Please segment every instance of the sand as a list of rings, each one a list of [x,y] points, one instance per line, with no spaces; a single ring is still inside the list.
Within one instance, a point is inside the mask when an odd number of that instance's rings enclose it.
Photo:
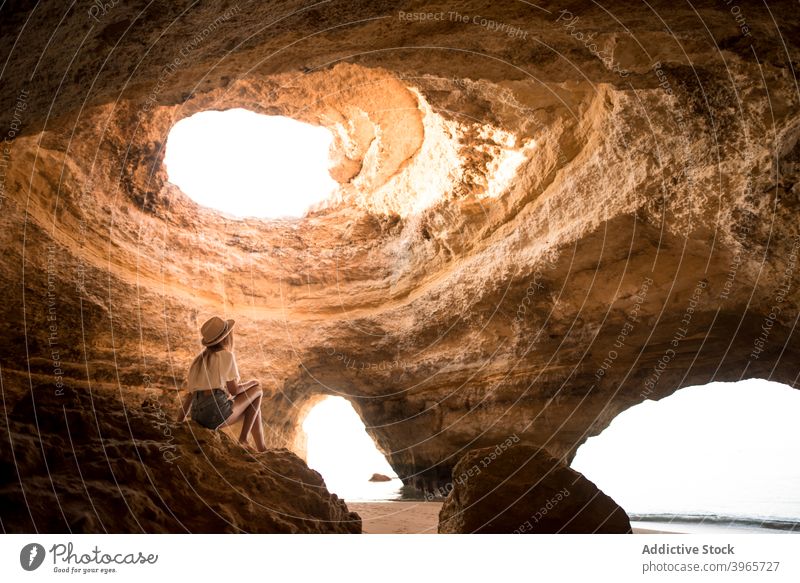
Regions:
[[[362,516],[362,532],[366,534],[436,534],[438,526],[438,515],[443,503],[436,501],[388,501],[384,502],[347,502],[348,508]]]
[[[347,502],[348,508],[362,516],[362,531],[366,534],[436,534],[438,526],[438,516],[443,502],[433,501],[383,501],[379,502]],[[659,523],[662,529],[642,528],[634,527],[634,534],[671,534],[679,532]]]

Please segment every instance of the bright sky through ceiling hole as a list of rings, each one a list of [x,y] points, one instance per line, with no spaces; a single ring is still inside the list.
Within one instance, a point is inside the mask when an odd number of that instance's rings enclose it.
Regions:
[[[284,218],[301,218],[312,205],[329,197],[338,185],[329,174],[329,150],[333,137],[329,130],[280,116],[265,116],[241,108],[222,111],[205,111],[181,120],[174,125],[168,137],[164,161],[170,181],[199,204],[239,217]]]

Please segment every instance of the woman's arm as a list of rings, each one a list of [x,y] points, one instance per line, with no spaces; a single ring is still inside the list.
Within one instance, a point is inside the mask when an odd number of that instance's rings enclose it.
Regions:
[[[235,396],[259,384],[258,380],[251,380],[244,383],[237,383],[234,379],[226,382],[226,387],[229,393],[233,396]]]
[[[176,420],[177,422],[181,422],[185,421],[190,409],[193,393],[189,391],[182,399],[180,408],[177,415]]]

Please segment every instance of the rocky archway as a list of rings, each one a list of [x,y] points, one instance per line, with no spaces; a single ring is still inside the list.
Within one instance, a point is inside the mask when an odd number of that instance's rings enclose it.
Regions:
[[[793,485],[800,476],[800,440],[793,428],[800,409],[800,393],[784,385],[759,379],[731,383],[715,383],[683,389],[660,401],[647,401],[620,414],[602,434],[588,440],[577,452],[572,467],[592,481],[631,515],[644,520],[664,520],[677,523],[711,522],[745,525],[769,525],[777,528],[794,529],[800,514],[800,501]]]
[[[237,314],[241,368],[271,388],[264,412],[272,427],[271,445],[302,449],[295,436],[302,402],[318,393],[348,394],[400,476],[425,489],[441,483],[463,452],[517,435],[569,459],[587,437],[599,433],[616,414],[635,403],[708,381],[765,376],[794,386],[798,372],[797,187],[800,127],[797,87],[790,75],[797,44],[762,8],[751,8],[748,38],[717,4],[682,9],[669,3],[629,4],[550,6],[463,4],[463,11],[536,33],[534,41],[522,43],[478,22],[445,26],[404,21],[396,7],[374,2],[310,8],[286,1],[277,20],[272,8],[222,3],[201,6],[176,19],[178,7],[145,8],[133,1],[94,18],[37,7],[30,25],[24,11],[10,15],[2,53],[9,55],[0,94],[9,107],[0,112],[0,129],[8,128],[2,221],[4,292],[0,323],[4,386],[11,401],[36,384],[155,394],[168,401],[195,349],[197,326],[211,313]],[[167,182],[162,163],[164,139],[175,121],[199,111],[238,107],[330,127],[337,137],[339,198],[300,221],[234,221],[195,205]],[[576,36],[593,31],[611,65]],[[682,30],[679,39],[664,32],[664,13]],[[618,11],[630,19],[631,35],[610,15]],[[26,53],[13,48],[16,36],[24,40]]]

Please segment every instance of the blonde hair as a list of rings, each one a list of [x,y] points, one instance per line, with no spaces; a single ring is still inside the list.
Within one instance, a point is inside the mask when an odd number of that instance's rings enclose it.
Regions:
[[[232,331],[218,342],[212,345],[204,347],[204,348],[193,360],[189,367],[188,378],[192,377],[197,368],[202,366],[207,372],[207,360],[210,355],[225,349],[232,351],[234,346],[233,337],[233,331]]]

